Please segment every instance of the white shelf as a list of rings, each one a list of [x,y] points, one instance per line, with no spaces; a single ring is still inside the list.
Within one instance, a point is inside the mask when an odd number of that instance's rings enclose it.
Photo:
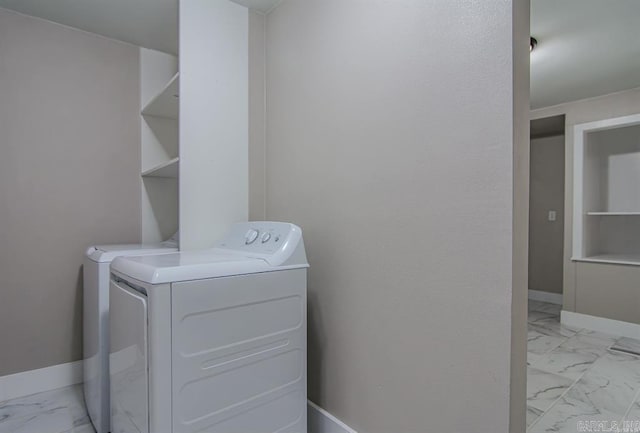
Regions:
[[[603,263],[614,264],[631,265],[640,266],[640,253],[638,254],[605,254],[581,258],[574,258],[571,260],[580,262]]]
[[[174,119],[178,119],[179,107],[179,73],[176,73],[162,91],[151,99],[143,109],[142,111],[142,115],[168,118]]]
[[[172,178],[178,178],[178,173],[179,159],[177,157],[173,159],[150,169],[143,172],[142,175],[144,177],[149,177]]]
[[[640,215],[640,212],[587,212],[587,215],[592,216],[627,216]]]

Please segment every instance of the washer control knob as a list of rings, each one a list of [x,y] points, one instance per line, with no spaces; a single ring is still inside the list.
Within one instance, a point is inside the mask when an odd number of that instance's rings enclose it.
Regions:
[[[271,238],[271,234],[267,232],[266,232],[262,235],[261,240],[261,242],[264,243],[268,242]]]
[[[259,235],[259,231],[254,229],[251,229],[246,233],[245,238],[245,245],[249,245],[255,242]]]

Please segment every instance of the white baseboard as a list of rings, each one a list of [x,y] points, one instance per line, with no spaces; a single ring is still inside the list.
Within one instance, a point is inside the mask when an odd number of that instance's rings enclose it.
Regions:
[[[529,289],[528,292],[528,299],[542,302],[546,302],[561,305],[563,304],[563,295],[559,293],[554,293],[548,292]]]
[[[619,336],[627,337],[636,339],[640,338],[640,325],[632,323],[583,314],[563,310],[561,313],[561,323],[567,326],[577,328],[585,328],[591,330]]]
[[[8,375],[0,377],[0,401],[23,397],[29,395],[52,390],[76,384],[83,382],[83,361],[77,361],[68,363],[56,365],[49,367]]]
[[[308,400],[308,433],[358,433],[351,428],[334,416],[312,402]]]

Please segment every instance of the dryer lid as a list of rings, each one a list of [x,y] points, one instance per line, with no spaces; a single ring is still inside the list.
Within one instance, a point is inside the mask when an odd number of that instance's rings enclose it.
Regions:
[[[212,278],[308,267],[300,228],[292,224],[272,222],[250,222],[234,224],[229,231],[214,248],[208,250],[192,251],[149,256],[120,257],[114,260],[110,269],[125,278],[129,277],[143,283],[156,284]]]
[[[139,245],[141,244],[125,244],[101,245],[93,246],[87,249],[86,253],[86,257],[94,262],[103,263],[108,263],[113,261],[116,257],[123,256],[135,256],[151,254],[157,254],[168,253],[177,251],[177,244],[166,241],[159,244]]]
[[[262,259],[243,256],[212,249],[204,251],[172,253],[167,254],[116,258],[111,265],[111,270],[126,278],[131,278],[140,282],[152,284],[159,284],[247,274],[265,272],[273,269]]]

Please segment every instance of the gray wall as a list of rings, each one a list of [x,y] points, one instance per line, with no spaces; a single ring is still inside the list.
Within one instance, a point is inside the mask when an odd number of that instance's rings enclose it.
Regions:
[[[512,250],[526,263],[526,231],[516,243],[512,237],[514,156],[521,168],[528,157],[520,151],[528,147],[526,80],[513,82],[513,70],[526,75],[526,37],[519,35],[517,67],[513,61],[512,2],[482,2],[405,0],[398,2],[351,0],[287,0],[267,16],[267,92],[266,193],[267,219],[292,221],[303,227],[311,267],[309,277],[309,397],[362,433],[442,431],[504,432],[510,428],[510,405],[517,405],[510,431],[524,431],[524,336],[526,265],[512,281]],[[518,348],[511,366],[512,307],[520,316],[513,328]],[[514,130],[514,85],[518,86],[517,110],[524,124]],[[519,230],[524,227],[527,204],[518,204]],[[514,154],[513,137],[523,138],[522,147]],[[528,20],[519,20],[524,35]],[[512,297],[512,284],[517,284],[519,292]],[[517,2],[517,7],[529,8],[527,2]],[[517,386],[510,393],[510,378]],[[517,190],[527,189],[523,180]]]
[[[564,187],[564,134],[553,137],[531,139],[531,145],[530,174],[531,178],[530,188],[529,241],[529,289],[557,293],[562,293],[563,275]],[[549,210],[555,210],[558,218],[553,222],[548,220],[548,214]]]
[[[85,248],[94,243],[136,242],[140,237],[139,81],[138,48],[112,40],[0,9],[0,181],[0,347],[0,375],[4,375],[81,359],[81,265]]]
[[[575,311],[583,314],[640,324],[640,293],[638,289],[640,278],[640,272],[637,266],[630,266],[581,262],[575,264],[576,272],[575,271],[576,302]]]
[[[628,314],[625,308],[619,306],[624,303],[621,299],[629,299],[637,300],[637,283],[640,279],[640,266],[604,265],[572,262],[573,200],[573,143],[574,139],[573,128],[576,124],[640,113],[640,88],[626,91],[530,111],[531,120],[560,115],[565,115],[566,128],[565,143],[565,200],[564,235],[563,309],[576,312],[620,320],[629,320],[634,317],[636,322],[640,324],[640,318]],[[602,270],[608,275],[607,284],[609,293],[624,294],[622,298],[617,295],[608,297],[594,296],[597,292],[602,290],[598,279],[594,280],[591,276]],[[602,302],[611,303],[603,306]]]

